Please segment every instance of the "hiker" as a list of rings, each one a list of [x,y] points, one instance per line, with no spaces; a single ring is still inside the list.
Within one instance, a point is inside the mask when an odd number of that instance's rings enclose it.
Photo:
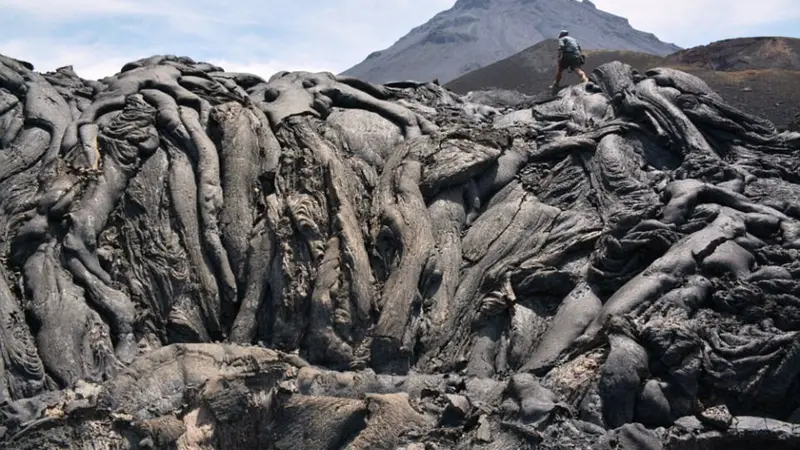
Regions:
[[[552,89],[559,89],[562,76],[562,72],[568,68],[572,73],[573,69],[581,78],[584,83],[589,81],[587,76],[581,68],[585,61],[585,57],[582,53],[580,45],[576,39],[570,36],[567,30],[562,30],[559,35],[558,66],[555,81],[550,87]]]

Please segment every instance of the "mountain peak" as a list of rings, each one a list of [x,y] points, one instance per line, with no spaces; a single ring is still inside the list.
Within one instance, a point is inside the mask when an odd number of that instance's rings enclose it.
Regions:
[[[388,48],[372,53],[362,62],[341,73],[377,83],[408,79],[426,81],[438,78],[442,82],[447,82],[467,72],[503,59],[543,40],[556,37],[559,31],[565,28],[580,41],[584,49],[608,49],[637,51],[665,56],[681,49],[677,46],[661,41],[651,33],[633,29],[626,18],[600,10],[589,0],[459,0],[449,9],[437,14],[426,23],[416,27]]]
[[[459,9],[488,9],[492,2],[489,0],[458,0],[455,4],[452,9],[456,10]]]

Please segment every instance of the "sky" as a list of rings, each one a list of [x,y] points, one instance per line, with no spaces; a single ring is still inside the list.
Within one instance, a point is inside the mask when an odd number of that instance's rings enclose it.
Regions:
[[[115,74],[127,62],[158,54],[174,54],[219,65],[227,71],[245,71],[267,78],[279,70],[299,70],[340,72],[360,62],[370,53],[390,46],[414,27],[423,24],[437,13],[453,6],[454,0],[77,0],[0,0],[0,54],[31,62],[37,71],[51,71],[70,64],[82,78],[95,79]],[[686,48],[732,37],[774,35],[800,37],[800,7],[797,0],[593,0],[599,9],[628,18],[634,28],[653,33],[662,40]]]

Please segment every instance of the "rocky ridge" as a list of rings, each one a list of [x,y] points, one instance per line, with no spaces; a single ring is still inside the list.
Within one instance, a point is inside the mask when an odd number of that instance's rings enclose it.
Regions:
[[[800,71],[800,39],[776,36],[761,36],[726,39],[679,51],[664,58],[666,63],[681,64],[721,72],[736,72],[748,70],[783,70]]]
[[[586,60],[584,70],[589,71],[608,62],[619,61],[634,67],[643,73],[654,67],[667,67],[684,71],[701,78],[732,106],[771,121],[778,127],[786,128],[797,113],[800,95],[800,39],[777,37],[731,39],[685,50],[663,57],[637,52],[613,50],[585,50]],[[548,39],[502,60],[466,74],[443,85],[459,94],[487,90],[493,93],[500,89],[517,91],[525,95],[539,95],[553,82],[557,56],[558,40]],[[570,84],[580,81],[576,74],[565,73],[564,83]]]
[[[800,253],[800,133],[777,131],[771,123],[730,106],[700,79],[672,69],[655,67],[644,75],[616,61],[593,70],[591,80],[524,107],[495,108],[466,99],[432,83],[373,84],[328,73],[279,72],[268,80],[176,56],[156,56],[127,64],[120,73],[96,82],[79,79],[69,67],[42,75],[24,62],[0,56],[0,249],[1,441],[4,448],[353,449],[511,449],[526,448],[681,449],[796,448],[800,442],[798,415]]]

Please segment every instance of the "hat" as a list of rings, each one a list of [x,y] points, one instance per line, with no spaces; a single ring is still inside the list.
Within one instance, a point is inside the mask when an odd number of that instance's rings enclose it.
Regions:
[[[569,35],[568,31],[566,30],[561,30],[559,34],[559,38],[564,37]]]

